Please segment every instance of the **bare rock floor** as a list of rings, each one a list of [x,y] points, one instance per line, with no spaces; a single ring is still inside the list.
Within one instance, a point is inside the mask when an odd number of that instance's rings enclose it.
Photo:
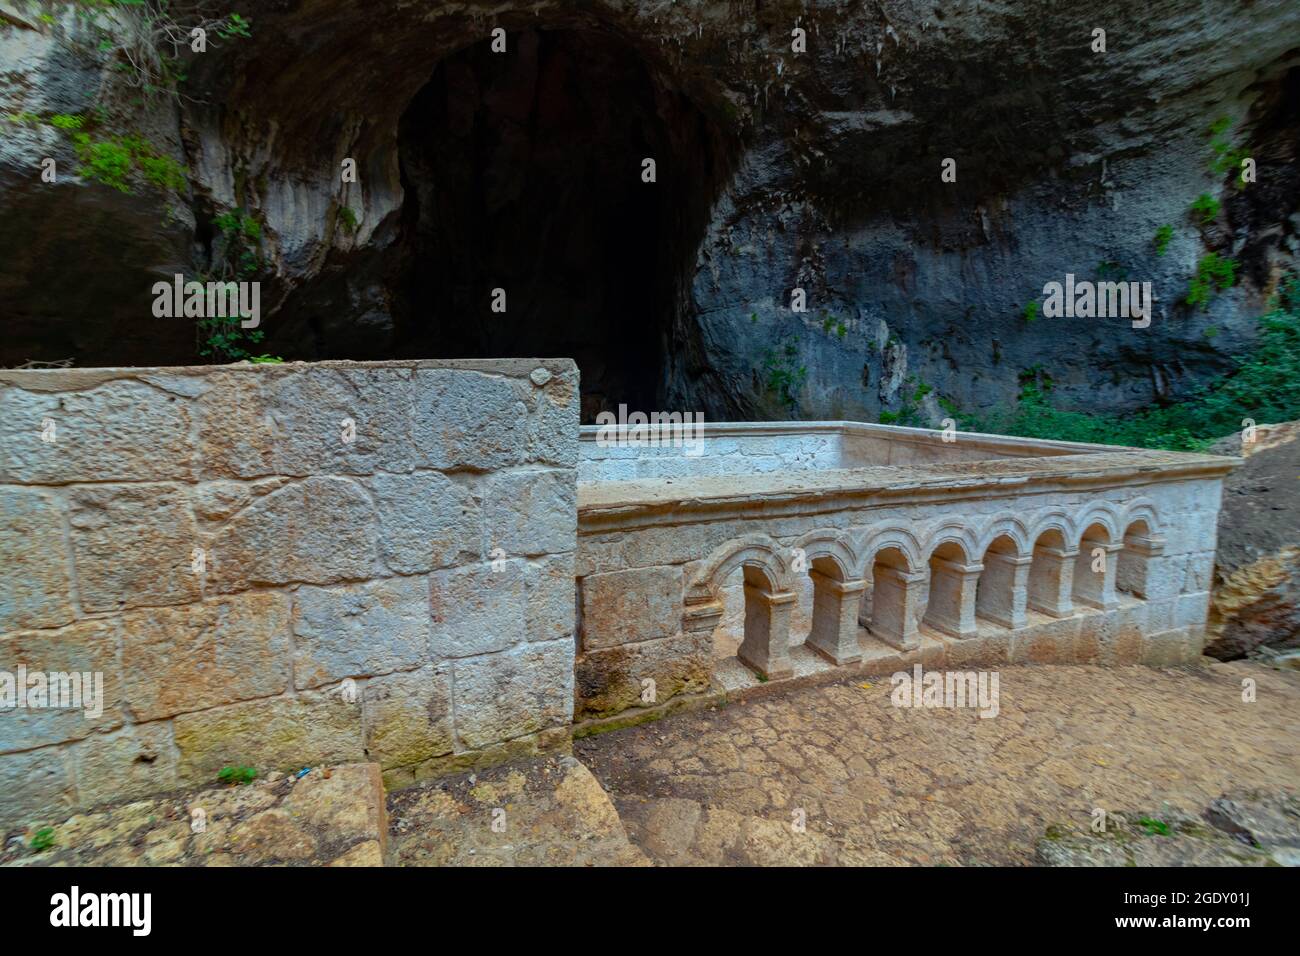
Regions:
[[[1300,788],[1300,674],[1247,663],[1205,663],[1186,668],[1055,666],[1004,667],[1000,671],[1000,713],[984,719],[973,709],[916,709],[892,707],[888,678],[784,690],[771,686],[763,696],[576,741],[574,750],[610,794],[632,841],[658,864],[1026,865],[1035,863],[1035,845],[1048,826],[1087,826],[1096,807],[1116,814],[1140,807],[1196,813],[1220,794],[1245,786],[1284,791]],[[1243,702],[1243,680],[1254,680],[1256,700]]]

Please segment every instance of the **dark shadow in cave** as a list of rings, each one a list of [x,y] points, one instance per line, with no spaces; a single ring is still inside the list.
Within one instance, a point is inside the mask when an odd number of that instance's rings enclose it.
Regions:
[[[689,278],[717,179],[709,125],[687,98],[658,84],[640,55],[614,36],[592,32],[535,30],[509,35],[509,53],[493,53],[488,40],[444,59],[407,109],[399,125],[399,158],[405,201],[394,302],[400,355],[438,358],[572,356],[581,369],[583,421],[622,403],[642,411],[661,409],[677,311],[689,301]],[[642,160],[655,158],[657,182],[643,182]],[[492,311],[494,289],[505,289],[506,312]]]

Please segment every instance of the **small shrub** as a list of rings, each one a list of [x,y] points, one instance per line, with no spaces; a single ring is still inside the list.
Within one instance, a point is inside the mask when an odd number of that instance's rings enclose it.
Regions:
[[[1202,193],[1190,206],[1189,211],[1200,216],[1202,225],[1207,225],[1213,222],[1218,216],[1221,206],[1218,200],[1208,193]]]
[[[53,828],[49,827],[44,827],[35,831],[29,843],[29,847],[33,852],[38,853],[45,851],[54,845],[55,841],[55,832]]]
[[[218,780],[222,783],[234,785],[243,785],[250,784],[257,778],[257,772],[254,768],[245,766],[226,766],[218,773]]]
[[[1167,224],[1159,227],[1155,235],[1154,240],[1158,256],[1164,256],[1166,252],[1169,244],[1172,239],[1174,230],[1172,226]]]
[[[1031,324],[1038,320],[1040,305],[1037,300],[1032,300],[1025,305],[1022,311],[1022,317],[1027,324]]]
[[[1220,257],[1217,253],[1211,252],[1201,257],[1198,262],[1196,275],[1192,278],[1185,301],[1188,305],[1195,306],[1199,305],[1203,310],[1208,308],[1208,303],[1213,295],[1226,290],[1235,284],[1235,275],[1237,264],[1234,260]]]

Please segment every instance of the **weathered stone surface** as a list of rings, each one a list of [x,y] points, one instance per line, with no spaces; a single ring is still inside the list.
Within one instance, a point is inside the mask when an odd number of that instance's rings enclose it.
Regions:
[[[580,405],[577,368],[571,368],[562,374],[548,378],[541,390],[537,407],[528,424],[529,460],[574,469],[579,462],[579,419]]]
[[[125,727],[110,734],[94,734],[74,745],[71,750],[78,804],[91,805],[141,797],[173,789],[178,786],[176,759],[170,724],[162,721]]]
[[[1225,480],[1218,526],[1218,545],[1205,653],[1222,660],[1248,655],[1262,647],[1285,651],[1300,648],[1300,501],[1300,495],[1295,494],[1295,477],[1300,467],[1300,421],[1260,426],[1254,443],[1242,446],[1240,433],[1215,445],[1213,449],[1219,453],[1245,455],[1244,466]]]
[[[411,416],[410,369],[381,368],[313,369],[278,376],[267,384],[268,412],[274,424],[274,460],[277,472],[289,475],[368,475],[377,471],[408,472],[412,464],[412,449],[409,431]],[[351,421],[351,440],[344,440],[345,422]]]
[[[668,637],[680,630],[683,595],[683,574],[680,566],[666,566],[588,575],[581,580],[582,610],[582,645],[584,650],[595,649]]]
[[[41,491],[5,486],[0,488],[0,633],[18,628],[59,626],[73,620],[69,553],[65,544],[62,508],[54,495]]]
[[[455,730],[461,745],[472,748],[482,747],[568,722],[573,707],[573,646],[567,640],[528,645],[453,663]]]
[[[64,816],[75,803],[71,772],[66,764],[68,759],[60,748],[51,747],[38,750],[9,754],[0,754],[0,795],[0,828],[27,825],[39,827],[54,819]]]
[[[629,843],[623,824],[609,797],[588,769],[571,756],[554,756],[519,762],[393,793],[389,797],[392,856],[397,866],[648,866],[644,854]],[[494,813],[499,827],[493,829]]]
[[[72,548],[81,605],[86,612],[109,611],[141,606],[184,604],[199,599],[200,577],[192,571],[193,551],[200,546],[186,494],[181,488],[169,484],[79,485],[68,491]]]
[[[152,720],[229,703],[280,694],[287,689],[290,669],[290,616],[288,595],[269,591],[260,591],[173,608],[146,609],[125,614],[121,622],[123,658],[128,699],[137,720]]]
[[[386,806],[378,764],[314,767],[302,778],[275,773],[260,777],[250,785],[209,788],[113,806],[64,819],[65,813],[39,819],[54,826],[53,847],[37,853],[15,843],[0,848],[0,865],[33,866],[75,866],[174,865],[199,866],[270,865],[382,865],[387,838]]]
[[[384,769],[412,764],[452,752],[451,699],[450,664],[427,666],[414,671],[373,678],[366,682],[363,697],[366,732],[366,754],[369,759],[378,761]]]
[[[209,547],[209,587],[219,592],[239,591],[258,584],[281,584],[295,582],[322,584],[380,576],[376,550],[376,532],[373,508],[364,490],[353,480],[331,477],[313,477],[287,485],[255,501],[212,537]]]
[[[492,476],[484,492],[485,543],[488,549],[501,548],[510,554],[533,555],[574,551],[577,525],[576,483],[572,471],[545,470],[541,471],[515,471]]]
[[[666,640],[621,645],[606,649],[583,653],[577,660],[575,678],[575,720],[611,715],[628,708],[661,704],[677,695],[702,692],[709,687],[713,667],[712,648],[707,634],[682,634]],[[653,681],[653,693],[648,700],[643,698],[651,689],[646,680]]]
[[[524,563],[517,558],[435,572],[430,577],[430,604],[433,630],[432,649],[435,657],[465,657],[497,651],[522,642],[527,636]]]
[[[82,481],[146,480],[191,479],[193,472],[190,405],[185,398],[134,380],[116,380],[86,390],[61,393],[31,392],[16,388],[0,389],[0,481],[58,484]],[[42,440],[46,421],[53,423],[53,441]]]
[[[543,641],[570,638],[574,631],[575,595],[574,557],[572,553],[545,557],[528,561],[525,568],[527,637],[531,641]]]
[[[437,472],[421,472],[409,475],[377,475],[369,481],[379,520],[380,550],[384,561],[392,571],[404,574],[424,572],[478,558],[481,552],[481,514],[473,496],[467,488]]]
[[[293,599],[294,681],[298,688],[316,687],[346,678],[388,673],[416,666],[429,658],[432,629],[428,606],[428,579],[423,577],[410,577],[328,588],[300,587]]]
[[[205,376],[206,390],[198,400],[197,414],[200,469],[204,478],[250,478],[271,474],[274,470],[274,431],[267,407],[263,385],[269,370],[260,369],[215,370]]]
[[[180,755],[179,774],[183,783],[192,784],[212,781],[223,766],[252,766],[261,771],[272,769],[287,770],[319,763],[361,760],[364,752],[360,702],[346,703],[339,694],[304,692],[293,698],[272,698],[230,705],[196,713],[179,715],[173,720],[175,740]]]
[[[417,464],[441,469],[462,468],[489,470],[520,463],[524,460],[528,434],[528,410],[524,398],[531,386],[504,377],[465,370],[418,368],[412,380],[413,418],[411,430]]]
[[[60,680],[59,703],[63,702],[65,689],[69,695],[81,694],[80,703],[75,707],[0,708],[0,752],[27,749],[85,737],[95,731],[115,727],[121,723],[122,678],[117,656],[116,622],[95,619],[81,621],[59,629],[18,632],[0,638],[0,672],[7,672],[16,681],[18,667],[25,666],[30,684],[36,674],[46,675],[47,701],[53,702],[47,676],[52,673],[76,676],[75,683],[64,685]],[[101,686],[95,675],[102,675],[102,699],[94,699],[94,689]],[[91,675],[91,691],[84,690],[85,674]]]

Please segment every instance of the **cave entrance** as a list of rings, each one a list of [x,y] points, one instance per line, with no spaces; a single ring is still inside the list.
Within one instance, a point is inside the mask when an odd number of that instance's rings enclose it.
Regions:
[[[410,103],[399,124],[399,162],[405,198],[398,323],[399,349],[404,354],[440,358],[570,356],[581,368],[583,421],[625,402],[632,411],[662,409],[675,310],[689,299],[689,278],[715,180],[708,123],[687,98],[661,84],[638,53],[616,37],[596,32],[531,30],[508,35],[508,53],[495,53],[488,40],[441,60],[430,80]],[[643,161],[654,158],[656,182],[643,181]]]

